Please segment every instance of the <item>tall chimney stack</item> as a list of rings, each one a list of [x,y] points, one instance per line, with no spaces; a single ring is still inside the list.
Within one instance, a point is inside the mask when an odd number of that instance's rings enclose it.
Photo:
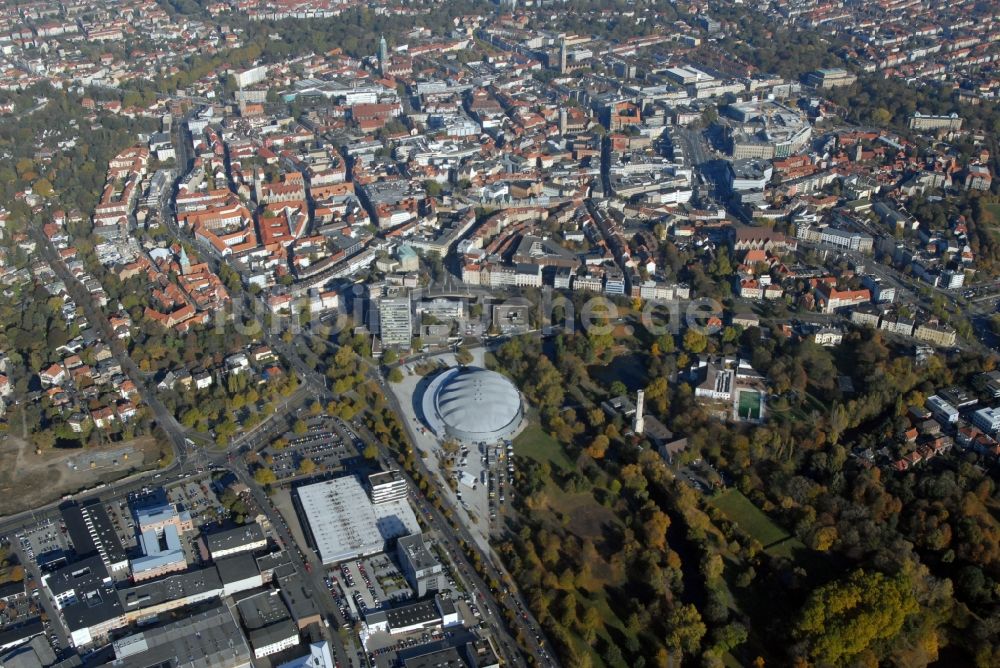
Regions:
[[[643,415],[644,403],[644,390],[640,389],[637,394],[635,420],[633,430],[635,434],[642,434],[644,430],[644,419]]]

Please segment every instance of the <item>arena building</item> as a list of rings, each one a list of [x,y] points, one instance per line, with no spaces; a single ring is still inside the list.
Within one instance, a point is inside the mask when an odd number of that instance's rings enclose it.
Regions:
[[[523,408],[520,394],[511,381],[499,373],[476,367],[456,367],[443,372],[428,385],[422,399],[422,409],[424,420],[437,437],[443,439],[453,439],[463,443],[494,442],[513,437],[521,427],[523,420]]]

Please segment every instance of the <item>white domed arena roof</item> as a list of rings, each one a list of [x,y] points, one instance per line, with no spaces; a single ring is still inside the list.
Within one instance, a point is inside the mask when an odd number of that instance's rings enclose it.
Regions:
[[[519,426],[522,414],[520,394],[512,382],[499,373],[476,367],[466,367],[448,370],[435,379],[428,388],[428,395],[425,400],[425,414],[441,421],[445,433],[438,435],[452,437],[467,441],[488,441],[507,437]]]

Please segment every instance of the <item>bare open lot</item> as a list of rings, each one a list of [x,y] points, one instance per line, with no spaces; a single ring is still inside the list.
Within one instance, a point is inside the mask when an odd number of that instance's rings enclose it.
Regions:
[[[101,448],[69,449],[53,449],[44,451],[39,456],[29,443],[18,437],[8,434],[0,439],[0,516],[11,514],[47,503],[67,494],[101,483],[112,482],[135,472],[154,466],[159,453],[157,444],[151,435]]]

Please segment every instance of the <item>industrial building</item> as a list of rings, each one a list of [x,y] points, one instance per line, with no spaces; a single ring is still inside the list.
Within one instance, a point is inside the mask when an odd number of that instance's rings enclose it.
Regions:
[[[115,660],[110,664],[118,668],[146,668],[151,665],[160,668],[178,668],[182,666],[194,668],[241,668],[251,665],[251,655],[246,642],[229,608],[223,604],[209,610],[184,617],[163,626],[144,630],[113,642]]]
[[[129,563],[126,552],[108,515],[103,504],[99,500],[95,499],[80,505],[74,504],[65,506],[60,510],[77,557],[87,557],[95,554],[99,556],[110,574],[127,573]]]
[[[374,503],[358,476],[347,476],[303,486],[297,489],[298,500],[314,545],[324,564],[335,564],[345,560],[378,553],[385,550],[387,541],[403,536],[420,532],[418,522],[405,497]]]

